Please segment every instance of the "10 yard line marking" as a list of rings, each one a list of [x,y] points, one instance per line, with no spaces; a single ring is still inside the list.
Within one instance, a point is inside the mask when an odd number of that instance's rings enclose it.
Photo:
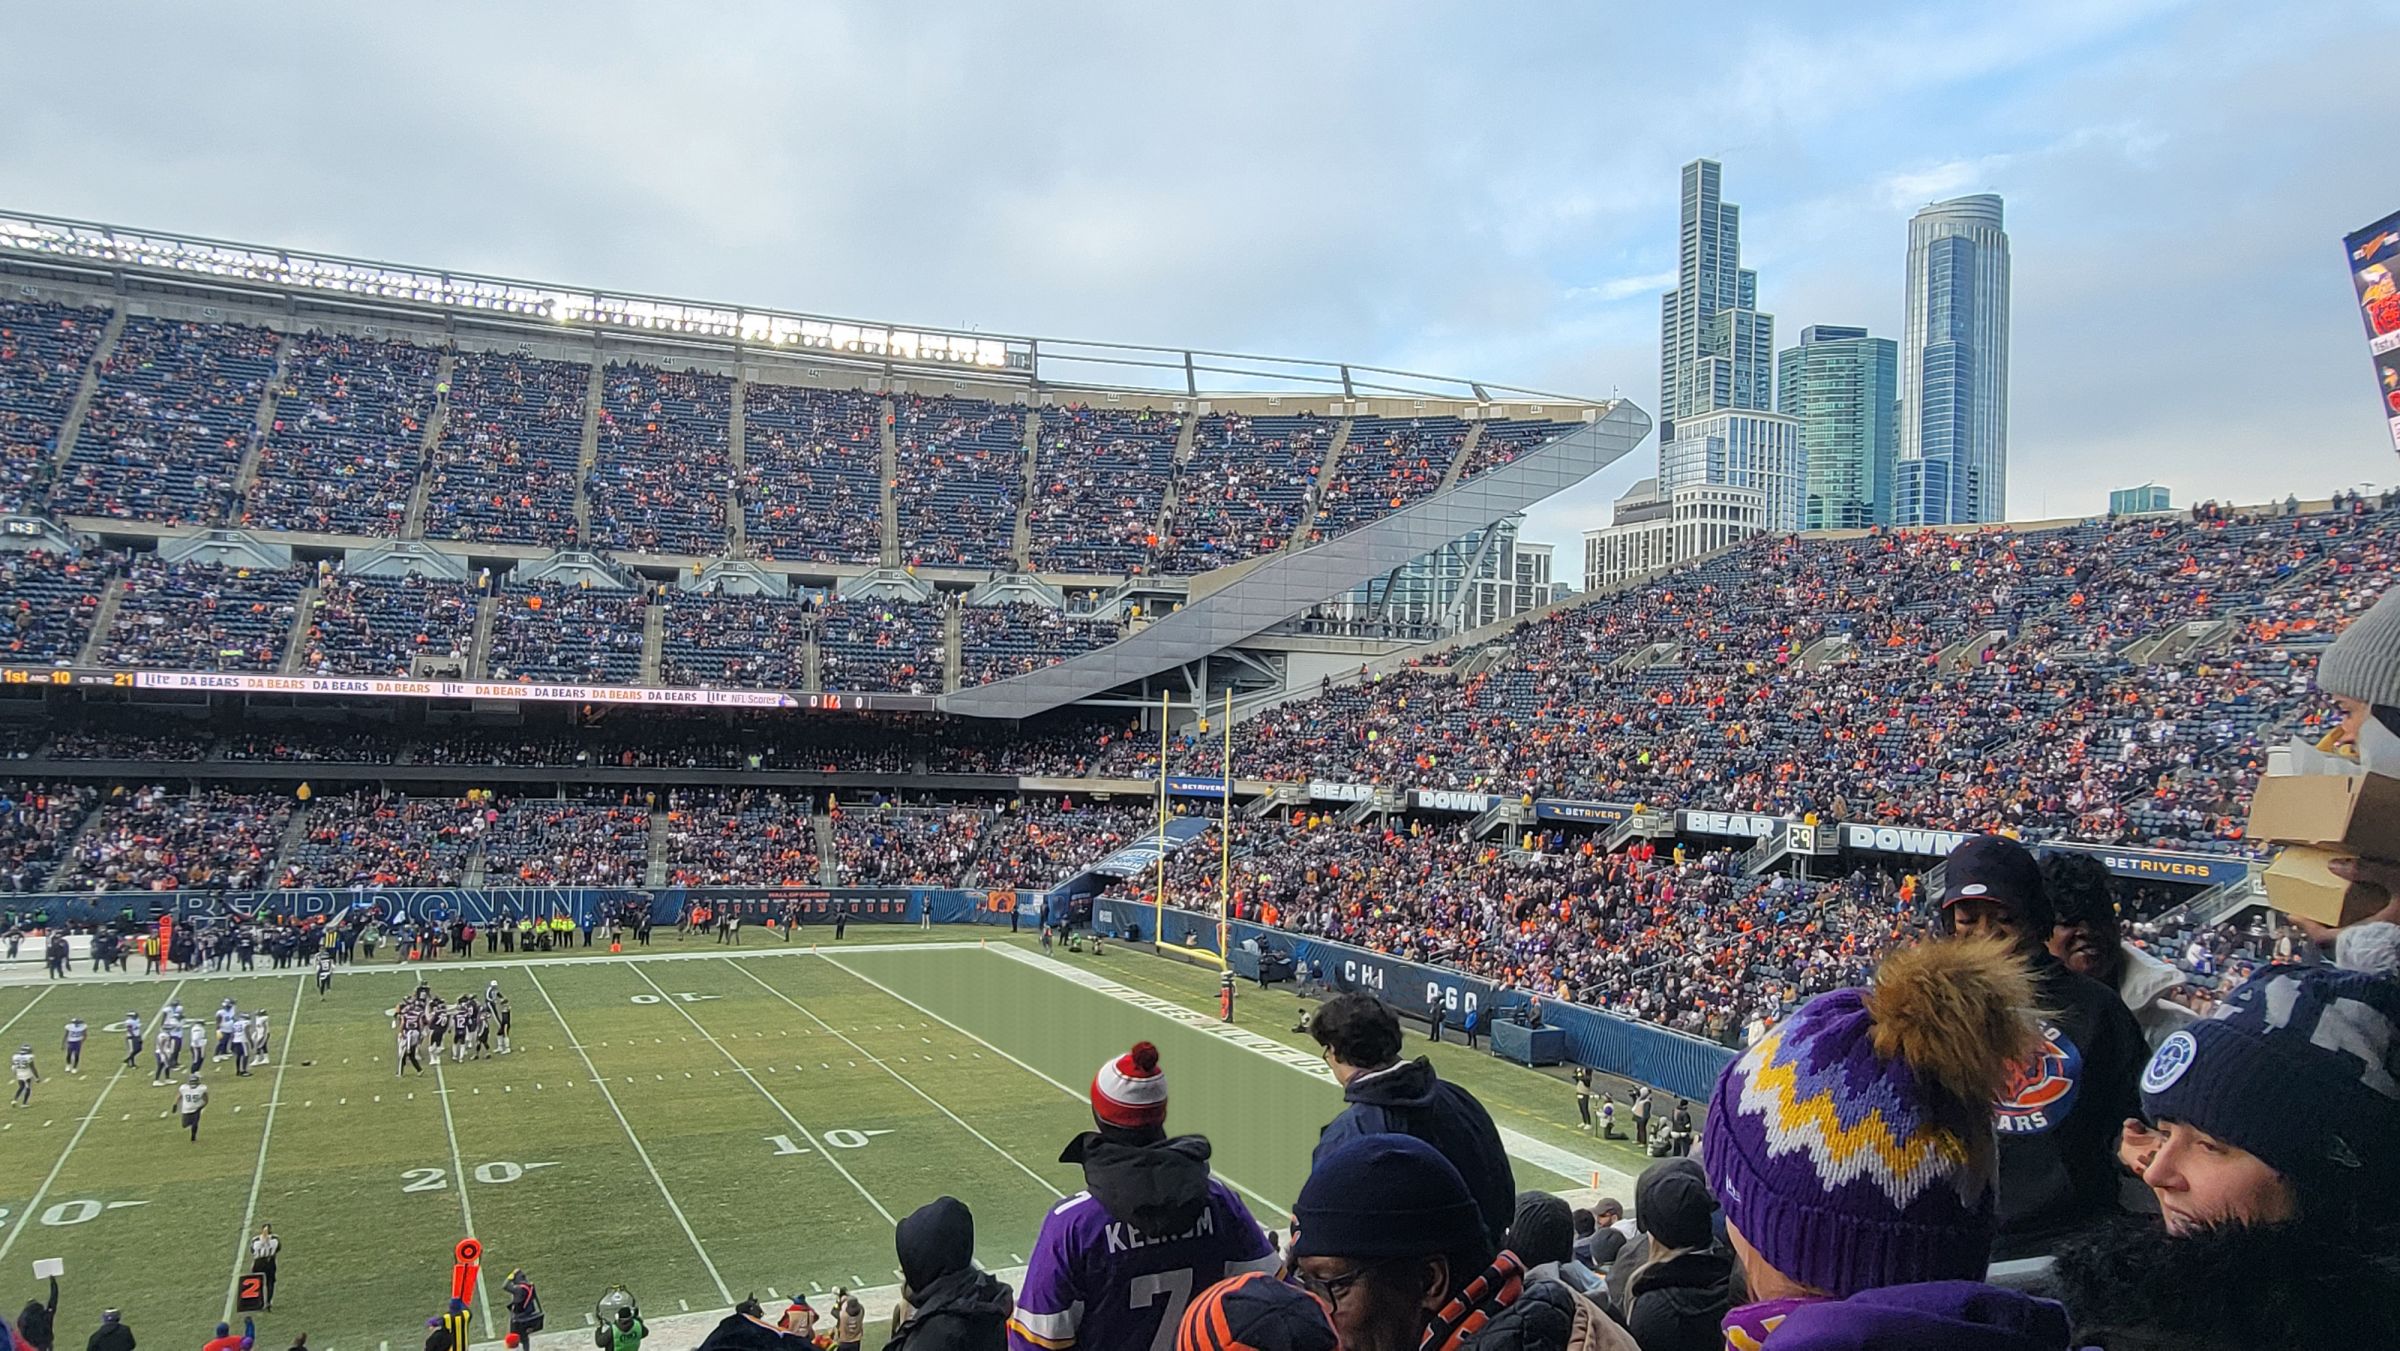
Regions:
[[[123,1076],[126,1066],[120,1064],[80,1123],[56,1162],[28,1204],[19,1223],[9,1227],[0,1237],[0,1258],[4,1258],[16,1240],[29,1226],[27,1222],[40,1210],[43,1201],[92,1121],[98,1117],[108,1095]],[[180,978],[159,1006],[161,1012],[167,1004],[174,1002],[186,980]]]
[[[233,1269],[222,1319],[228,1322],[235,1308],[251,1226],[254,1220],[276,1112],[281,1100],[284,1075],[290,1064],[290,1048],[306,982],[295,982],[294,1000],[283,1037],[283,1047],[266,1111],[258,1157],[240,1231],[237,1236]]]
[[[1066,1193],[978,1130],[880,1059],[869,1056],[870,1060],[899,1082],[1054,1195],[1063,1198]],[[734,964],[732,968],[759,985],[775,997],[810,1019],[861,1054],[866,1055],[865,1050],[816,1014],[746,969]]]
[[[589,1055],[536,975],[529,970],[528,976],[559,1024],[567,1041],[583,1060],[594,1084],[599,1089],[639,1158],[710,1276],[729,1305],[733,1303],[729,1289],[698,1239],[692,1227],[667,1187]]]
[[[442,1067],[441,1047],[434,1047],[433,1054],[437,1083],[437,1095],[440,1100],[451,1154],[465,1232],[471,1236],[477,1232],[472,1216],[463,1164]],[[480,1264],[476,1267],[478,1302],[482,1305],[487,1339],[495,1333],[493,1308],[488,1294],[488,1286]]]
[[[851,1173],[765,1086],[684,1007],[637,966],[630,968],[667,1004],[675,1008],[711,1045],[716,1047],[734,1067],[818,1153],[824,1157],[888,1224],[897,1225],[897,1220]]]
[[[1079,1101],[1088,1101],[1088,1095],[1071,1087],[986,1039],[830,956],[823,956],[829,964],[986,1047],[1015,1065]],[[1275,1212],[1285,1211],[1286,1203],[1277,1201],[1229,1176],[1212,1164],[1212,1174]]]

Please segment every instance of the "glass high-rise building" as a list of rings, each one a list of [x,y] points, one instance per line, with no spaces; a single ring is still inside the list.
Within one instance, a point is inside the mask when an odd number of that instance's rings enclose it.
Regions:
[[[1905,332],[1900,351],[1899,463],[1895,477],[1899,524],[1998,522],[2006,513],[2010,253],[1999,195],[1979,194],[1931,204],[1912,217],[1909,228]]]
[[[1756,309],[1757,274],[1740,266],[1740,209],[1721,200],[1721,164],[1703,158],[1682,168],[1677,286],[1661,296],[1661,388],[1658,429],[1661,446],[1672,440],[1678,419],[1726,409],[1771,410],[1774,319]]]
[[[1893,522],[1898,346],[1892,339],[1870,337],[1862,327],[1817,325],[1802,329],[1798,345],[1778,354],[1777,411],[1794,419],[1805,466],[1803,527],[1809,530],[1862,528]]]

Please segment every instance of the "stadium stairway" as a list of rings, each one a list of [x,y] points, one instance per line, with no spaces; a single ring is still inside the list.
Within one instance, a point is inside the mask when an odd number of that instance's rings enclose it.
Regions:
[[[1152,530],[1164,549],[1172,537],[1173,517],[1180,499],[1182,473],[1191,455],[1199,416],[1196,411],[1187,411],[1183,417],[1171,460],[1167,484],[1161,495],[1160,509]]]
[[[840,872],[836,856],[836,837],[830,815],[825,812],[814,812],[811,816],[819,865],[819,884],[825,886],[837,886],[841,884]]]
[[[268,436],[273,427],[279,398],[290,375],[290,358],[293,346],[292,335],[281,335],[275,354],[273,372],[263,386],[259,404],[254,416],[254,433],[239,462],[234,481],[232,510],[238,513],[250,489],[256,481]]]
[[[449,412],[448,388],[456,363],[456,351],[445,349],[439,359],[435,374],[436,401],[428,417],[419,448],[419,467],[411,493],[402,533],[403,539],[421,540],[434,474],[435,453]]]
[[[963,667],[960,608],[956,603],[944,605],[942,646],[943,656],[943,675],[942,688],[945,692],[957,690],[961,686]]]
[[[308,838],[309,822],[314,806],[313,800],[304,800],[297,804],[269,867],[270,878],[280,881],[287,866],[298,857]]]
[[[662,810],[655,810],[650,813],[644,886],[655,889],[666,885],[668,877],[670,835],[668,822],[669,812]]]
[[[492,635],[500,603],[497,596],[487,595],[479,600],[472,629],[467,670],[470,679],[488,679],[488,661]]]
[[[590,526],[589,481],[596,467],[600,424],[605,398],[604,362],[596,359],[591,362],[578,464],[575,482],[574,509],[577,543],[589,548],[591,543]]]
[[[887,395],[879,404],[880,483],[879,488],[881,531],[881,567],[892,568],[903,566],[896,508],[897,446],[895,425],[896,409],[893,400]]]
[[[1011,541],[1010,555],[1015,572],[1026,571],[1030,550],[1030,510],[1039,490],[1038,461],[1040,411],[1030,406],[1027,411],[1023,447],[1023,482]]]
[[[1462,476],[1466,466],[1473,462],[1477,448],[1484,430],[1484,423],[1477,422],[1470,425],[1445,473],[1437,492],[1446,492],[1455,486]]]
[[[76,393],[61,427],[54,456],[54,464],[62,469],[69,461],[88,408],[99,387],[100,373],[114,353],[126,323],[127,315],[121,304],[113,309],[91,359],[84,371]]]
[[[728,463],[733,484],[741,484],[746,472],[746,380],[737,375],[732,384],[729,397]],[[729,491],[725,496],[727,557],[746,558],[746,521],[739,491]]]
[[[488,864],[485,836],[478,835],[462,868],[462,885],[468,887],[480,887],[485,885],[488,873]]]
[[[644,606],[644,635],[639,677],[640,683],[653,686],[663,684],[662,667],[666,605],[661,602]]]
[[[1316,519],[1326,487],[1332,480],[1341,455],[1346,447],[1353,425],[1352,419],[1346,417],[1339,420],[1313,483],[1307,492],[1290,538],[1281,552],[1294,553],[1305,547]]]
[[[295,601],[293,621],[287,629],[281,661],[277,669],[286,675],[304,670],[309,635],[321,597],[319,586],[312,582],[303,588]]]
[[[940,695],[938,707],[956,716],[1027,718],[1232,647],[1300,612],[1575,485],[1628,454],[1651,430],[1650,416],[1627,400],[1617,400],[1567,432],[1501,465],[1295,553],[1266,556],[1235,579],[1126,637],[1036,672]]]
[[[100,654],[123,598],[125,587],[124,578],[113,578],[107,583],[94,614],[93,625],[85,643],[78,654],[76,665],[84,667],[97,667],[102,664]]]

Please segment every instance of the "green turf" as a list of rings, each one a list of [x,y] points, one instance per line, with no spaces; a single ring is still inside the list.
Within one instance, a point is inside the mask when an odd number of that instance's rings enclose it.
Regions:
[[[698,960],[586,961],[580,951],[530,963],[346,968],[323,999],[306,975],[0,987],[0,1036],[36,1044],[46,1076],[31,1107],[0,1113],[0,1267],[20,1280],[36,1257],[66,1260],[64,1335],[77,1335],[102,1304],[118,1304],[144,1340],[202,1331],[224,1311],[255,1225],[271,1222],[284,1240],[281,1287],[261,1338],[307,1332],[316,1351],[410,1346],[446,1294],[451,1245],[470,1230],[484,1241],[487,1299],[520,1264],[544,1283],[555,1342],[610,1282],[628,1283],[652,1314],[722,1308],[730,1297],[894,1283],[890,1220],[945,1192],[962,1198],[978,1216],[979,1257],[992,1268],[1019,1264],[1047,1208],[1081,1181],[1057,1152],[1090,1119],[1084,1091],[1095,1065],[1143,1037],[1161,1044],[1172,1089],[1172,1128],[1211,1136],[1222,1175],[1244,1189],[1261,1220],[1280,1224],[1338,1094],[1331,1085],[1209,1034],[957,939],[863,927],[841,948],[813,932],[779,955],[719,961],[712,942],[663,937],[656,951],[698,954]],[[198,1019],[226,995],[271,1012],[276,1055],[246,1080],[211,1064],[212,1101],[197,1145],[186,1141],[145,1058],[121,1075],[122,1035],[105,1027],[136,1006],[149,1022],[171,988]],[[512,999],[517,1054],[395,1077],[388,1011],[422,975],[451,998],[497,976]],[[1476,1088],[1506,1125],[1607,1158],[1571,1131],[1572,1100],[1562,1081],[1435,1047],[1442,1071]],[[1213,1009],[1214,977],[1137,951],[1058,957],[1187,1007]],[[95,1025],[82,1075],[60,1072],[58,1030],[77,1011]],[[1273,1036],[1289,1028],[1293,1000],[1278,994],[1244,1000],[1243,1026]],[[475,1339],[497,1339],[505,1314],[478,1301]],[[861,951],[860,943],[935,942],[923,951]],[[1530,1186],[1578,1182],[1519,1165]]]

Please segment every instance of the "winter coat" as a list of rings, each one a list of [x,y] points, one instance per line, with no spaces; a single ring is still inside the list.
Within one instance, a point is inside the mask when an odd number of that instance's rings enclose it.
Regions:
[[[2147,1046],[2154,1050],[2166,1037],[2198,1018],[2194,1012],[2164,997],[2184,982],[2182,970],[2128,943],[2122,943],[2125,964],[2118,985],[2120,999],[2133,1014],[2142,1031]]]
[[[1496,1314],[1479,1330],[1458,1340],[1459,1351],[1641,1351],[1630,1335],[1592,1303],[1555,1279],[1529,1278],[1519,1298]]]
[[[2045,951],[2031,956],[2037,1008],[2052,1011],[2039,1021],[2045,1042],[2032,1061],[2020,1069],[1996,1113],[1999,1171],[1997,1261],[2050,1252],[2060,1237],[2098,1223],[2117,1213],[2121,1168],[2116,1155],[2123,1122],[2138,1113],[2137,1079],[2149,1055],[2140,1028],[2116,991],[2070,970]]]
[[[503,1285],[508,1299],[509,1330],[519,1332],[538,1331],[542,1329],[544,1318],[536,1287],[531,1281],[511,1279]]]
[[[1505,1232],[1514,1215],[1516,1191],[1511,1165],[1489,1113],[1470,1092],[1439,1079],[1430,1062],[1422,1057],[1390,1068],[1353,1077],[1345,1089],[1346,1108],[1322,1129],[1313,1159],[1318,1162],[1350,1139],[1379,1134],[1407,1135],[1425,1141],[1457,1168],[1481,1211],[1493,1249],[1504,1247]]]
[[[104,1323],[92,1333],[87,1342],[86,1351],[134,1351],[136,1340],[129,1327],[121,1322]]]
[[[2184,1235],[2167,1235],[2155,1218],[2129,1217],[2063,1245],[2054,1263],[2052,1292],[2068,1307],[2080,1344],[2117,1351],[2273,1351],[2375,1345],[2382,1331],[2400,1326],[2400,1234],[2390,1226],[2360,1231],[2333,1224],[2230,1225]]]
[[[970,1268],[946,1274],[925,1288],[910,1290],[911,1313],[886,1343],[886,1351],[1002,1351],[1006,1343],[1006,1324],[1014,1305],[1010,1287],[981,1269]]]
[[[1722,1345],[1721,1322],[1737,1298],[1733,1255],[1717,1246],[1681,1252],[1637,1269],[1626,1282],[1627,1299],[1622,1308],[1626,1325],[1643,1351],[1716,1351]]]
[[[1948,1281],[1868,1289],[1847,1299],[1807,1302],[1793,1309],[1763,1341],[1767,1351],[1982,1351],[2072,1351],[2067,1318],[2058,1304],[2018,1292],[1965,1281]]]

